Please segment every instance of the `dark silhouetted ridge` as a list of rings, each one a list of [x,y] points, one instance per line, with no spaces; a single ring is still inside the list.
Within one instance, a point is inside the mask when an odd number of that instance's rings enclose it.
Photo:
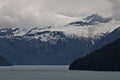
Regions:
[[[80,58],[76,60],[70,65],[69,69],[72,70],[88,70],[103,71],[120,71],[120,38],[119,40],[115,40],[117,41],[110,43],[112,44],[109,44],[102,48],[93,52],[90,54],[82,58]]]

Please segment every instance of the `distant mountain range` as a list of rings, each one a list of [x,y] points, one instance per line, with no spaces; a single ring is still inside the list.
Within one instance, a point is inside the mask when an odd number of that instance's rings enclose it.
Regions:
[[[102,47],[108,43],[109,43],[120,38],[119,33],[120,35],[120,31],[119,22],[111,18],[104,18],[101,16],[97,14],[92,14],[94,15],[88,16],[86,17],[81,20],[78,20],[67,24],[62,26],[51,26],[43,28],[37,28],[39,27],[27,29],[21,28],[1,28],[0,31],[0,46],[1,44],[0,51],[0,55],[2,55],[13,64],[16,65],[67,65],[71,63],[74,60],[80,57],[84,56],[93,51]]]
[[[116,40],[117,41],[110,43],[112,44],[109,44],[102,48],[97,50],[82,58],[80,58],[76,60],[72,63],[71,64],[69,68],[71,70],[88,70],[103,71],[120,71],[120,39]]]

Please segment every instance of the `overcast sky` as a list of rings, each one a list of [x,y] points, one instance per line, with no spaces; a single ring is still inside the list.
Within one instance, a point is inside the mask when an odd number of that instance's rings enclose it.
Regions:
[[[0,0],[0,27],[35,27],[41,27],[53,25],[63,25],[67,23],[72,21],[73,20],[77,17],[86,16],[91,14],[98,13],[101,15],[107,16],[111,16],[118,20],[120,20],[120,15],[119,17],[120,11],[120,0]]]

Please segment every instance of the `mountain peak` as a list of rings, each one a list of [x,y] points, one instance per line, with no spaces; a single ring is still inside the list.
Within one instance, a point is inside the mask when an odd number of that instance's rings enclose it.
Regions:
[[[97,14],[93,14],[89,16],[88,16],[85,18],[83,19],[90,22],[91,23],[99,22],[102,23],[107,23],[111,21],[113,19],[110,17],[106,18],[101,15]]]
[[[83,26],[96,25],[96,23],[107,23],[111,21],[112,19],[113,18],[109,17],[106,18],[101,15],[97,14],[93,14],[84,18],[83,19],[83,20],[72,22],[68,25],[81,26]]]

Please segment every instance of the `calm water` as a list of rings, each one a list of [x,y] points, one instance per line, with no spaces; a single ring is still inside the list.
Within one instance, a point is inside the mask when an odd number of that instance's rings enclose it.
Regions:
[[[67,70],[68,68],[68,66],[14,66],[12,67],[0,67],[0,80],[120,80],[120,72],[102,72],[86,71],[71,71]]]

